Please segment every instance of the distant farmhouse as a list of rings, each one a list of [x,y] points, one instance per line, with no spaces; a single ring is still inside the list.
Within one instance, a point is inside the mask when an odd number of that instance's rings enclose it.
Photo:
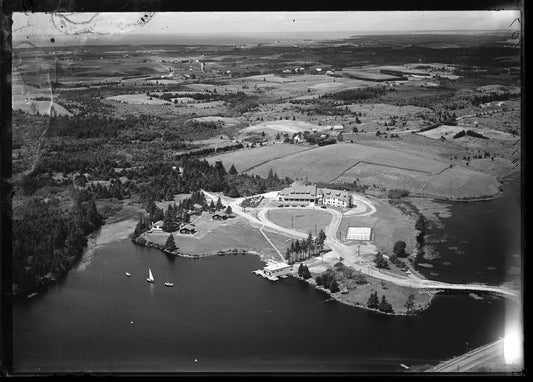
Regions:
[[[278,200],[285,202],[304,203],[308,204],[313,203],[319,205],[329,205],[344,208],[352,208],[353,203],[351,194],[346,191],[335,190],[324,188],[317,188],[316,185],[305,186],[299,185],[295,185],[284,189],[278,193]]]

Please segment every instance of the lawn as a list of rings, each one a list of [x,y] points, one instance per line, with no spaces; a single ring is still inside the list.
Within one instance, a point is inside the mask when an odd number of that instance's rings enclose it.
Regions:
[[[260,256],[280,260],[279,256],[258,229],[253,228],[245,221],[238,217],[221,222],[211,220],[207,214],[194,222],[198,231],[195,235],[186,235],[174,234],[175,243],[179,251],[185,254],[211,255],[221,251],[231,251],[235,249],[249,251],[257,252]],[[170,233],[151,233],[145,234],[145,238],[150,241],[164,245]],[[286,238],[276,235],[268,233],[268,236],[277,248],[282,252],[285,248],[285,244]]]
[[[281,208],[274,210],[270,210],[267,215],[270,221],[282,227],[296,230],[306,234],[310,232],[315,236],[315,229],[317,235],[320,230],[325,230],[325,227],[331,222],[331,214],[317,209],[315,210],[305,209]]]

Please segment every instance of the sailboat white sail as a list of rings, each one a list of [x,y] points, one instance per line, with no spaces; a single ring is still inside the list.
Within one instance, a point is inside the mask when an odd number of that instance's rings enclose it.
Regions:
[[[154,279],[150,268],[149,269],[149,276],[146,280],[148,281],[146,282],[153,283],[154,283]]]

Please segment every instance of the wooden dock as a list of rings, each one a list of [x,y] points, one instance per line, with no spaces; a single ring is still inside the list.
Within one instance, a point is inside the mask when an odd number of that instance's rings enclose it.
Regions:
[[[266,274],[263,270],[258,270],[250,272],[253,273],[257,275],[261,276],[271,281],[277,281],[279,278],[275,276],[270,276]]]

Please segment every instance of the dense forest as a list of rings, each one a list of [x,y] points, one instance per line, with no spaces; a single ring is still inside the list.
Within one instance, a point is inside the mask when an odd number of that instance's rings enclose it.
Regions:
[[[13,281],[16,286],[15,294],[20,295],[28,294],[39,290],[54,281],[71,268],[76,261],[81,257],[83,250],[87,243],[87,235],[97,230],[102,224],[102,216],[98,213],[94,200],[83,202],[79,199],[75,200],[70,210],[64,211],[59,208],[57,199],[46,200],[32,199],[21,208],[20,217],[15,218],[13,222]]]

